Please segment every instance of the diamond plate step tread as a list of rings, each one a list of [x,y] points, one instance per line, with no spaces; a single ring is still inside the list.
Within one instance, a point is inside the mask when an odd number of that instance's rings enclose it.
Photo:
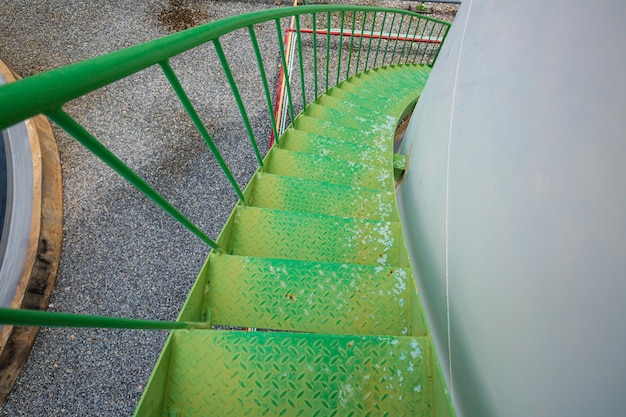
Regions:
[[[365,107],[362,104],[344,100],[326,94],[320,96],[315,103],[327,107],[342,111],[349,114],[361,116],[366,115],[375,120],[384,120],[391,115],[389,114]]]
[[[395,80],[395,83],[389,83],[382,81],[382,76],[372,77],[374,76],[364,77],[366,76],[357,75],[344,82],[356,85],[362,92],[375,96],[388,98],[388,90],[390,90],[397,96],[404,96],[415,93],[417,87],[413,83],[403,80]]]
[[[396,118],[389,116],[377,118],[370,117],[368,113],[362,113],[359,115],[352,113],[348,113],[342,110],[332,108],[320,105],[316,103],[312,103],[306,110],[305,114],[310,117],[326,120],[332,120],[336,123],[355,129],[371,129],[382,124],[396,124]]]
[[[394,106],[387,100],[379,99],[380,100],[370,99],[365,99],[358,95],[344,89],[338,87],[334,87],[328,91],[325,95],[334,98],[344,101],[355,103],[359,103],[359,106],[371,110],[397,117]]]
[[[368,165],[389,167],[389,155],[391,148],[385,150],[384,152],[374,147],[322,136],[292,128],[288,128],[280,139],[278,146],[283,149],[301,153],[305,153],[347,161],[359,161]]]
[[[349,217],[390,221],[399,221],[395,203],[394,192],[347,186],[295,177],[281,176],[259,172],[256,177],[250,200],[250,206],[281,210],[322,214],[344,217]]]
[[[358,95],[362,97],[362,100],[370,100],[380,105],[388,111],[390,111],[394,114],[401,114],[408,105],[413,101],[415,101],[422,91],[416,88],[412,94],[404,94],[392,90],[388,93],[390,97],[379,97],[374,94],[369,94],[365,91],[363,86],[347,81],[340,83],[338,87],[342,89]]]
[[[169,382],[165,400],[166,416],[278,416],[319,417],[430,416],[432,407],[431,374],[431,346],[429,338],[370,336],[347,336],[282,333],[203,331],[173,331],[171,358],[169,364]]]
[[[366,264],[378,266],[395,266],[408,267],[408,261],[405,255],[399,223],[376,221],[292,212],[251,207],[239,207],[236,212],[231,242],[233,255],[286,259],[320,262]]]
[[[416,68],[403,68],[401,69],[389,67],[384,67],[367,71],[356,76],[362,79],[372,79],[372,81],[377,81],[382,77],[384,78],[391,77],[396,80],[399,80],[404,82],[425,84],[430,74],[430,68],[426,66],[420,66]]]
[[[272,152],[267,159],[265,165],[266,172],[272,174],[305,178],[344,185],[376,189],[387,189],[394,184],[390,168],[386,167],[365,165],[343,160],[339,160],[276,148]]]
[[[409,316],[410,282],[413,278],[410,269],[391,267],[327,263],[320,263],[212,254],[209,262],[207,308],[212,310],[212,323],[222,325],[324,333],[386,335],[414,335]]]
[[[372,73],[377,73],[380,75],[391,77],[396,77],[411,81],[419,81],[426,82],[426,81],[430,75],[431,68],[426,65],[401,65],[399,66],[393,65],[391,66],[376,68],[366,71],[362,74],[369,75]]]
[[[339,122],[310,117],[303,113],[295,119],[294,128],[327,137],[335,138],[346,141],[375,147],[384,152],[390,148],[390,137],[395,131],[397,123],[397,118],[390,118],[370,126],[365,126],[361,129],[357,129],[345,126]]]

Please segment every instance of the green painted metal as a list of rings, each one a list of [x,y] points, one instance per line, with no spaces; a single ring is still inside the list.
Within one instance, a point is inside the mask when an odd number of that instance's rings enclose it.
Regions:
[[[386,43],[384,53],[382,59],[382,65],[385,65],[385,61],[389,47],[390,40],[387,40]],[[392,21],[390,27],[390,33],[393,29],[397,14],[394,13],[392,19]]]
[[[260,154],[256,140],[243,102],[230,68],[219,39],[214,39],[213,42],[217,54],[234,96],[241,115],[244,122],[245,127],[254,150],[255,155],[260,166],[263,166],[262,158]]]
[[[238,196],[240,201],[244,201],[243,194],[235,179],[205,127],[202,121],[175,74],[168,61],[165,61],[160,63],[162,69],[165,75],[192,121],[194,125],[204,140],[231,184]]]
[[[376,48],[376,52],[373,64],[374,67],[378,66],[377,65],[377,60],[381,44],[382,40],[382,36],[380,36],[378,39],[378,43]],[[381,26],[381,33],[382,35],[382,29],[385,28],[385,25],[387,17],[387,12],[384,12],[383,19]]]
[[[367,13],[363,11],[363,20],[361,30],[361,36],[359,36],[359,44],[357,56],[357,64],[356,66],[355,73],[359,73],[359,67],[361,54],[361,50],[364,36],[363,35],[365,32],[365,26],[367,18]]]
[[[253,46],[263,85],[267,103],[271,126],[275,139],[278,140],[278,132],[276,126],[276,122],[272,105],[268,83],[266,74],[260,50],[254,28],[252,25],[248,26],[249,33]]]
[[[320,96],[300,114],[265,158],[265,170],[257,172],[246,189],[248,206],[237,205],[221,236],[231,255],[211,253],[198,279],[196,297],[203,296],[202,311],[184,316],[189,320],[201,320],[204,314],[213,324],[295,331],[301,333],[229,332],[174,332],[170,337],[135,415],[177,414],[321,416],[430,415],[450,417],[454,415],[433,349],[404,243],[395,204],[393,170],[406,159],[394,154],[392,145],[395,128],[420,93],[429,73],[429,67],[411,65],[381,68],[356,75]],[[362,105],[388,85],[395,91],[394,100],[405,104],[405,109],[391,102],[379,112]],[[336,99],[337,92],[350,88],[349,98]]]
[[[299,70],[300,68],[300,76],[302,96],[302,100],[303,106],[307,104],[306,96],[306,92],[304,72],[304,68],[302,46],[302,34],[300,28],[300,20],[299,16],[295,16],[296,34],[297,39]]]
[[[352,12],[352,21],[351,28],[352,26],[351,32],[349,48],[348,59],[347,68],[345,78],[348,78],[350,75],[350,71],[352,55],[353,47],[354,35],[356,23],[356,12]]]
[[[21,80],[1,87],[0,114],[0,130],[35,115],[51,111],[76,98],[149,67],[158,64],[195,47],[211,41],[235,30],[259,23],[288,16],[324,12],[338,11],[342,13],[368,10],[391,13],[398,15],[418,15],[404,10],[385,8],[374,8],[359,6],[327,5],[317,5],[267,10],[232,17],[213,22],[138,45]],[[430,22],[449,27],[449,23],[430,18],[425,18]]]
[[[173,218],[183,225],[204,242],[214,249],[219,251],[223,250],[218,244],[211,239],[194,224],[184,216],[162,196],[103,145],[99,142],[83,127],[68,115],[62,109],[56,109],[45,113],[49,118],[71,135],[84,146],[92,152],[154,202]]]
[[[365,336],[270,333],[175,331],[171,340],[172,345],[169,360],[171,384],[162,393],[163,409],[140,409],[136,416],[161,415],[188,416],[210,415],[283,416],[407,416],[432,415],[431,360],[432,350],[429,338],[374,336]],[[198,358],[197,352],[206,350],[207,345],[211,347],[211,357]]]
[[[407,42],[402,42],[402,48],[400,52],[400,57],[398,61],[401,62],[402,62],[402,58],[404,57],[405,47],[406,49]],[[408,23],[406,31],[405,29],[406,37],[408,37],[410,36],[410,31],[413,21],[413,19],[409,18],[409,22]],[[419,25],[419,21],[418,19],[418,23]],[[412,41],[411,44],[413,43]]]
[[[21,309],[0,308],[0,322],[6,325],[27,326],[65,327],[78,328],[99,328],[122,329],[163,330],[188,329],[210,329],[211,325],[205,322],[194,322],[146,320],[114,317],[100,316],[78,314]]]
[[[207,297],[207,308],[213,312],[212,319],[214,323],[236,326],[302,331],[331,334],[404,335],[414,334],[409,313],[409,281],[412,277],[410,269],[387,266],[382,268],[368,265],[308,262],[285,259],[257,258],[244,256],[215,255],[210,260],[211,267],[207,279],[209,290]]]
[[[326,72],[325,89],[328,90],[329,88],[329,75],[330,53],[330,37],[331,31],[327,29],[326,46]],[[331,28],[331,12],[327,12],[327,28]]]
[[[317,98],[319,94],[318,93],[318,79],[317,56],[317,17],[316,13],[312,13],[312,30],[313,52],[313,60],[314,72],[313,70],[314,78],[314,97]]]
[[[341,10],[341,19],[340,34],[339,38],[338,55],[338,63],[337,70],[336,81],[335,85],[339,83],[341,66],[341,59],[343,47],[343,34],[344,30],[345,12]]]
[[[401,16],[399,34],[405,18],[414,19],[440,36],[450,25],[400,10],[347,6],[307,6],[269,10],[232,17],[5,86],[0,88],[0,129],[41,111],[213,248],[176,322],[0,310],[0,323],[116,328],[173,329],[135,415],[333,415],[342,416],[371,415],[454,415],[432,346],[406,248],[394,196],[394,171],[403,161],[393,154],[393,137],[399,120],[413,108],[431,69],[421,65],[392,65],[370,70],[371,39],[367,42],[366,69],[359,73],[368,13],[373,13],[371,32],[375,32],[377,12],[384,14],[379,31],[392,33],[397,16]],[[153,65],[159,65],[240,199],[216,242],[210,239],[61,109],[64,103]],[[287,70],[280,18],[295,16],[303,111],[296,116],[290,84],[285,85],[291,125],[263,159],[260,154],[245,106],[219,39],[236,29],[248,29],[257,60],[273,130],[277,134],[267,77],[253,25],[274,20],[283,68]],[[214,45],[260,166],[245,190],[241,191],[168,62],[172,57],[209,41]],[[330,30],[326,38],[326,93],[318,96],[317,51],[313,50],[314,103],[308,103],[301,25],[303,15],[312,16],[314,50],[317,46],[317,15],[326,13],[329,30],[332,12],[342,14],[335,87],[328,89],[330,76]],[[300,333],[223,332],[207,330],[214,324],[296,331]],[[347,63],[344,81],[341,66],[346,13],[352,13]],[[423,47],[421,61],[433,63],[438,44]],[[396,60],[397,38],[389,62],[404,62],[405,42]],[[354,44],[357,12],[362,18],[358,48]],[[381,42],[379,38],[372,66],[376,66]],[[388,38],[382,60],[392,51]],[[353,57],[357,61],[354,76],[350,77]],[[390,26],[385,25],[389,14],[393,15]]]
[[[279,49],[281,58],[281,62],[285,77],[287,78],[287,74],[288,68],[285,53],[285,47],[284,42],[282,36],[282,30],[280,24],[280,20],[276,19],[275,21],[276,25],[277,35],[279,45]],[[295,116],[291,91],[290,82],[285,83],[286,90],[286,94],[288,101],[291,120],[294,120]]]
[[[368,68],[370,54],[371,52],[371,47],[373,36],[370,36],[369,39],[369,43],[368,43],[366,59],[365,68]],[[375,26],[377,14],[378,13],[374,12],[372,21],[372,25],[370,31],[373,35]],[[358,73],[358,68],[357,71]]]
[[[391,61],[389,62],[393,62],[394,60],[395,55],[399,39],[401,34],[402,26],[404,22],[405,17],[406,16],[402,15],[398,28],[398,33],[397,33],[394,45],[393,50],[391,57]]]

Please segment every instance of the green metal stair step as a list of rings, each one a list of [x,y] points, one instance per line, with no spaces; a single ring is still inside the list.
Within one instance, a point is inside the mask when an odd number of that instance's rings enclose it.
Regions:
[[[358,103],[359,106],[375,111],[386,114],[393,117],[397,117],[395,110],[395,106],[392,106],[387,100],[377,99],[379,100],[371,99],[364,99],[363,97],[344,89],[338,87],[334,87],[328,91],[325,95],[336,99],[353,103]]]
[[[418,87],[397,89],[390,89],[383,92],[379,90],[374,92],[373,88],[375,87],[368,88],[367,83],[353,79],[349,79],[339,84],[340,88],[347,90],[355,94],[362,96],[364,100],[375,100],[379,103],[382,99],[389,101],[388,106],[397,113],[401,114],[404,109],[419,96],[421,91]]]
[[[418,66],[416,67],[383,67],[366,71],[357,75],[358,78],[370,80],[376,82],[382,78],[385,79],[392,78],[392,79],[402,83],[419,83],[423,86],[430,73],[430,68],[426,66]]]
[[[290,151],[276,147],[268,157],[265,164],[265,171],[272,174],[305,178],[344,185],[376,189],[389,189],[393,182],[390,168],[360,164],[348,161]]]
[[[382,267],[387,266],[408,267],[408,260],[401,234],[401,227],[399,223],[311,214],[251,207],[239,207],[236,212],[230,243],[230,253],[234,255],[297,260],[319,262],[366,264]]]
[[[306,110],[305,114],[310,117],[326,120],[331,120],[344,126],[356,129],[371,129],[381,124],[391,123],[395,123],[395,119],[390,116],[382,118],[369,117],[368,113],[362,112],[359,115],[342,110],[329,107],[316,103],[312,103]]]
[[[381,88],[377,88],[369,83],[359,80],[355,76],[340,83],[338,86],[343,89],[346,89],[360,96],[364,99],[385,100],[390,100],[390,97],[388,95],[388,91],[382,90]],[[404,88],[402,92],[405,93],[408,91]],[[393,86],[391,91],[396,91]]]
[[[408,66],[392,66],[382,67],[361,73],[369,76],[372,72],[376,72],[384,76],[391,76],[406,80],[407,81],[422,81],[423,85],[431,73],[431,68],[426,65],[412,65]]]
[[[326,94],[319,97],[316,101],[317,104],[351,114],[358,116],[366,116],[377,121],[383,121],[390,117],[394,117],[385,113],[365,107],[361,103],[343,100]]]
[[[412,92],[418,87],[413,80],[418,78],[409,77],[399,72],[381,72],[361,73],[344,81],[348,83],[359,86],[364,92],[389,98],[388,93],[402,92],[404,94]]]
[[[384,220],[389,221],[399,221],[395,203],[395,197],[393,192],[357,187],[352,187],[331,183],[295,177],[282,176],[266,173],[257,173],[251,194],[250,205],[256,207],[348,217]]]
[[[413,275],[409,269],[393,267],[377,267],[365,265],[307,262],[299,261],[235,256],[212,253],[208,271],[206,305],[212,312],[212,324],[321,333],[387,335],[425,335],[425,327],[423,322],[412,325],[410,317],[410,305]]]
[[[395,131],[396,125],[395,120],[389,119],[384,122],[380,122],[373,126],[367,126],[363,129],[357,129],[342,125],[341,123],[333,120],[329,120],[319,119],[302,114],[295,119],[294,128],[301,130],[320,135],[360,144],[377,147],[383,151],[390,149],[391,145],[390,139]]]
[[[409,79],[401,78],[396,75],[391,76],[366,74],[361,73],[345,81],[357,85],[364,91],[384,97],[388,97],[389,91],[393,91],[395,93],[399,92],[402,94],[412,93],[416,87]]]
[[[321,417],[428,416],[433,415],[434,402],[431,343],[429,338],[415,337],[350,336],[280,333],[205,331],[173,331],[171,345],[165,359],[169,364],[167,388],[162,395],[167,416],[282,416]]]
[[[283,149],[303,153],[307,153],[318,156],[322,156],[340,160],[357,161],[374,166],[389,166],[390,160],[388,153],[383,153],[374,147],[322,136],[292,128],[288,128],[281,137],[278,146]]]

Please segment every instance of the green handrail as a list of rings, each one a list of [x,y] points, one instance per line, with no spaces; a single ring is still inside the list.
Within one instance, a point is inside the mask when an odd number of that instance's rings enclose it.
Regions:
[[[126,329],[159,330],[192,329],[212,329],[212,324],[205,322],[194,322],[172,321],[149,320],[78,314],[21,309],[0,308],[0,322],[4,325],[48,327],[93,328]]]
[[[0,87],[0,130],[36,115],[51,111],[74,99],[154,65],[241,28],[271,20],[298,15],[324,12],[369,11],[383,12],[420,17],[415,13],[398,9],[340,5],[313,5],[265,10],[227,18],[196,27],[91,59],[46,72]],[[424,17],[431,22],[449,26],[449,22]]]
[[[219,245],[207,236],[195,225],[185,217],[164,198],[103,145],[99,142],[84,128],[61,109],[59,108],[47,112],[46,115],[58,125],[75,138],[84,146],[92,152],[96,154],[114,170],[157,204],[167,213],[177,220],[203,241],[216,250],[224,251]]]
[[[422,37],[430,28],[429,42],[422,50],[418,47],[412,62],[434,64],[442,42],[448,34],[449,23],[398,9],[355,6],[318,5],[267,10],[227,18],[82,62],[40,74],[0,87],[0,130],[38,114],[43,113],[200,239],[216,251],[226,251],[195,225],[68,114],[62,108],[67,102],[152,66],[159,65],[170,85],[233,188],[242,204],[246,204],[244,195],[171,66],[170,59],[188,50],[212,42],[237,105],[260,167],[263,162],[249,117],[220,41],[221,36],[240,29],[248,30],[258,64],[274,136],[277,141],[280,133],[277,129],[267,77],[254,25],[275,20],[280,59],[286,79],[285,89],[291,123],[295,120],[296,113],[289,78],[281,18],[295,17],[302,101],[302,110],[307,106],[307,90],[300,16],[312,15],[313,71],[313,96],[318,97],[317,15],[327,13],[325,83],[326,91],[330,87],[331,35],[332,13],[340,13],[341,19],[337,56],[336,84],[340,83],[342,61],[343,39],[346,34],[346,12],[352,13],[351,37],[347,60],[346,78],[350,76],[353,53],[356,52],[356,74],[360,70],[363,37],[370,36],[364,70],[369,69],[371,51],[378,13],[383,16],[372,66],[377,66],[382,39],[387,29],[385,49],[380,65],[385,65],[387,53],[391,51],[392,34],[397,16],[401,16],[390,61],[390,64],[402,62],[407,40],[405,38],[399,58],[394,60],[400,33],[405,18],[409,18],[408,33],[413,20],[417,20],[415,34],[423,21]],[[209,328],[207,323],[167,322],[40,312],[0,309],[0,324],[47,326],[152,329]],[[358,50],[354,44],[357,12],[362,14]],[[369,35],[364,31],[369,13],[374,14]],[[409,40],[410,46],[404,61],[408,62],[414,42]],[[436,29],[441,41],[434,42],[432,36]],[[386,25],[389,13],[393,16],[390,27]]]

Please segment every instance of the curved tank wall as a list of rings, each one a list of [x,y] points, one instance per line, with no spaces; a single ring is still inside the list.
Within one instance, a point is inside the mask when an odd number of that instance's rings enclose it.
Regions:
[[[625,1],[464,0],[410,123],[401,153],[410,154],[408,172],[398,198],[414,267],[448,387],[459,416],[621,416],[626,408],[626,48]]]
[[[33,157],[29,137],[25,123],[19,123],[0,132],[0,138],[3,148],[3,161],[4,171],[0,174],[1,178],[3,195],[0,199],[4,204],[4,213],[0,226],[0,307],[10,307],[15,295],[26,261],[31,230],[33,195]],[[4,78],[0,73],[0,86],[6,82]]]

